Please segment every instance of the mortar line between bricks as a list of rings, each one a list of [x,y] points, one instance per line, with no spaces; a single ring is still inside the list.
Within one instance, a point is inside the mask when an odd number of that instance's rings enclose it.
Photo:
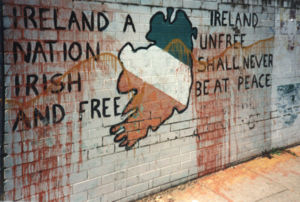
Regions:
[[[95,3],[104,4],[115,4],[119,5],[117,4],[128,6],[143,6],[151,8],[166,8],[166,6],[162,5],[151,5],[145,4],[133,3],[127,2],[129,3],[119,2],[114,2],[104,1],[102,2],[98,1],[94,1],[94,3],[97,2]],[[213,11],[214,9],[199,8],[190,7],[176,6],[172,6],[173,8],[180,9],[188,9],[192,10],[209,11]],[[76,0],[73,2],[88,2],[88,0],[86,0],[80,1]]]

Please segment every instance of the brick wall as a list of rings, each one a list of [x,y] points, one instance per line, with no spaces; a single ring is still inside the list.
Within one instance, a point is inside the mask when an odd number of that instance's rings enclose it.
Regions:
[[[287,1],[182,0],[170,1],[165,0],[93,1],[3,0],[5,96],[4,173],[4,200],[19,200],[124,201],[134,200],[218,170],[278,147],[284,147],[299,143],[300,75],[299,65],[300,37],[299,4]]]

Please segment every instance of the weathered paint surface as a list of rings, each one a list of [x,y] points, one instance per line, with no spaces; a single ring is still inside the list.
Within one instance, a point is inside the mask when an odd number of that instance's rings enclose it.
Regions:
[[[263,157],[259,157],[249,162],[244,163],[193,181],[168,190],[141,200],[138,202],[151,201],[160,201],[162,202],[171,200],[178,201],[247,201],[251,201],[255,200],[264,201],[282,200],[297,201],[299,198],[300,194],[298,190],[298,181],[300,176],[299,167],[300,146],[283,151],[277,151],[273,154],[269,154],[271,158]]]
[[[271,148],[299,143],[299,79],[299,11],[290,5],[280,5],[276,1],[238,5],[221,1],[179,1],[178,5],[158,2],[130,1],[126,3],[87,1],[48,1],[32,0],[24,2],[3,0],[4,4],[5,74],[6,86],[4,147],[7,155],[4,159],[5,173],[4,200],[77,200],[82,201],[96,199],[104,201],[119,200],[133,200],[194,178],[222,169],[234,162],[251,157]]]

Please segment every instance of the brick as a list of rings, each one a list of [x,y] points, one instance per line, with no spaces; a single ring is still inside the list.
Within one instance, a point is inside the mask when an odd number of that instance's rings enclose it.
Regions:
[[[180,170],[180,162],[179,164],[175,164],[167,167],[162,168],[161,171],[161,176],[164,176],[175,172],[179,170]]]
[[[112,164],[108,164],[106,165],[101,166],[94,168],[92,168],[88,170],[88,178],[92,178],[107,174],[114,172],[114,165]]]
[[[110,145],[106,146],[100,147],[99,146],[93,149],[90,149],[89,152],[88,156],[89,158],[90,159],[102,156],[102,155],[106,155],[114,152],[114,145]]]
[[[39,5],[40,3],[40,1],[38,0],[27,0],[29,1],[25,0],[17,0],[19,1],[14,1],[15,5],[16,4],[24,5],[22,4],[29,5]]]
[[[207,57],[217,56],[224,52],[226,56],[249,54],[274,54],[274,68],[259,68],[235,71],[196,72],[193,80],[200,81],[208,77],[211,81],[227,76],[236,78],[246,74],[272,74],[273,88],[253,89],[244,92],[238,91],[234,80],[230,83],[230,92],[206,96],[199,96],[196,100],[191,96],[188,108],[181,115],[176,112],[155,131],[148,130],[147,137],[137,142],[130,151],[116,144],[109,131],[111,125],[118,123],[122,120],[113,116],[90,119],[90,107],[86,108],[84,119],[79,125],[78,119],[79,101],[97,98],[121,96],[119,111],[127,104],[131,96],[117,93],[118,78],[122,70],[121,66],[105,68],[96,61],[96,70],[87,72],[87,66],[94,66],[85,60],[85,50],[82,56],[82,66],[79,70],[82,76],[82,91],[68,93],[65,88],[61,95],[51,94],[41,97],[25,111],[33,119],[33,108],[58,103],[64,106],[66,114],[63,123],[22,131],[12,132],[12,126],[15,119],[15,111],[10,109],[15,106],[5,102],[5,121],[4,150],[8,155],[4,158],[5,200],[39,200],[33,188],[32,195],[25,199],[22,191],[27,182],[19,182],[20,176],[36,175],[40,170],[51,171],[51,175],[64,175],[58,181],[59,185],[69,185],[61,193],[54,191],[49,194],[49,199],[58,200],[70,195],[66,200],[77,201],[125,201],[134,200],[197,177],[199,173],[215,169],[215,159],[221,162],[234,162],[248,158],[274,146],[280,147],[299,142],[299,134],[297,137],[297,121],[291,127],[282,123],[285,114],[280,113],[276,104],[280,93],[276,91],[278,86],[288,84],[299,83],[298,61],[289,59],[292,52],[282,43],[279,49],[277,44],[287,40],[288,36],[274,31],[280,29],[281,20],[288,19],[290,13],[282,11],[275,14],[276,0],[266,4],[260,0],[246,1],[242,5],[240,0],[205,1],[189,0],[164,1],[160,0],[137,0],[127,1],[112,0],[91,2],[64,0],[48,0],[12,1],[4,0],[3,11],[4,36],[5,40],[4,55],[5,67],[5,95],[7,99],[13,99],[15,93],[14,74],[22,75],[21,83],[25,83],[27,74],[39,74],[38,84],[42,83],[41,76],[45,73],[49,79],[53,74],[66,72],[81,62],[63,61],[63,42],[71,43],[77,40],[84,48],[87,41],[94,49],[96,42],[100,42],[100,51],[118,55],[120,49],[127,42],[131,42],[135,48],[148,46],[149,42],[145,37],[149,29],[149,20],[157,11],[166,14],[166,5],[185,11],[193,25],[197,27],[199,33],[236,33],[231,27],[210,27],[210,10],[229,10],[233,16],[238,12],[243,13],[256,12],[259,18],[259,25],[254,29],[250,27],[239,27],[240,33],[246,33],[245,44],[250,46],[243,50],[224,49],[202,50],[200,56]],[[110,24],[104,32],[74,31],[65,31],[35,29],[29,20],[29,28],[25,29],[22,17],[24,4],[35,6],[37,24],[39,25],[38,7],[58,8],[59,24],[66,25],[71,11],[75,9],[80,24],[82,23],[80,17],[81,12],[104,12],[109,19]],[[19,41],[25,48],[28,41],[34,46],[37,40],[58,40],[54,48],[54,62],[50,64],[48,55],[49,46],[42,46],[48,54],[46,63],[39,52],[36,64],[24,63],[19,55],[17,64],[14,64],[12,50],[13,41]],[[197,159],[200,153],[215,145],[218,154],[229,142],[228,134],[232,145],[231,158],[213,154],[203,155],[203,165],[198,166]],[[152,120],[150,111],[145,118],[150,120],[129,123],[126,128],[131,132],[160,122],[160,116]],[[154,83],[169,86],[177,84],[179,79],[175,76],[159,75],[151,78]],[[124,22],[129,12],[136,27],[136,33],[132,31],[131,26],[123,33]],[[17,9],[18,22],[17,29],[13,28],[13,6]],[[255,127],[250,130],[248,116],[255,113],[260,113],[251,120]],[[32,90],[30,96],[18,96],[21,101],[29,100],[35,96]],[[275,35],[276,42],[258,41]],[[199,41],[194,39],[195,57],[198,53]],[[66,135],[69,128],[65,127],[67,122],[71,122],[72,135]],[[25,95],[26,88],[22,85],[19,95]],[[278,67],[285,65],[286,71],[279,73]],[[52,19],[48,19],[45,24],[53,27]],[[46,163],[57,156],[57,163]],[[292,109],[298,113],[298,105],[292,105]],[[36,161],[37,156],[41,156],[42,162]],[[276,62],[279,54],[283,59]],[[43,86],[38,86],[38,91],[42,90]],[[239,155],[234,144],[238,145]],[[283,6],[289,6],[286,0]],[[44,13],[51,18],[51,13]],[[114,110],[111,105],[108,110]],[[200,139],[193,134],[199,134]],[[78,134],[81,126],[81,135]],[[44,152],[39,155],[40,149]]]
[[[114,191],[114,183],[109,183],[111,184],[108,184],[100,186],[97,187],[88,191],[88,199],[91,199],[99,196],[103,196],[104,194],[109,193]]]
[[[141,182],[146,181],[150,181],[148,180],[158,177],[160,175],[160,171],[158,168],[157,170],[153,170],[153,171],[146,172],[140,175],[140,180]]]
[[[138,194],[138,197],[141,198],[149,195],[154,194],[160,191],[160,187],[155,187],[157,188],[153,188],[146,191]]]
[[[139,165],[135,167],[132,167],[128,170],[127,175],[128,177],[140,174],[141,173],[147,172],[149,169],[149,165],[148,163],[144,163],[146,164]]]
[[[77,183],[73,185],[73,193],[78,193],[84,191],[86,191],[93,188],[97,187],[101,182],[101,178],[96,178],[92,179],[80,182],[81,183]]]
[[[166,158],[162,159],[156,160],[150,163],[150,170],[160,168],[167,166],[171,163],[171,158]]]
[[[191,144],[185,145],[180,147],[180,153],[184,153],[194,151],[197,149],[197,145],[194,143],[195,144]]]
[[[171,124],[171,131],[177,131],[175,130],[185,129],[190,127],[190,123],[187,121],[183,121],[185,122],[180,122]]]
[[[102,176],[102,184],[104,184],[111,183],[111,182],[120,180],[126,178],[126,172],[124,171],[120,171],[116,172],[105,175]]]
[[[171,139],[176,139],[178,137],[178,133],[176,132],[169,132],[171,133],[161,134],[160,135],[160,140],[161,142],[166,141],[173,140]]]
[[[163,4],[163,0],[141,0],[141,4],[144,5],[158,6],[162,6]]]
[[[144,182],[146,183],[142,183],[129,187],[126,189],[127,193],[128,196],[138,193],[139,193],[148,189],[148,182]]]
[[[163,176],[156,178],[153,179],[153,186],[155,187],[159,186],[163,184],[169,183],[170,181],[170,175],[165,175],[167,176]]]
[[[134,186],[132,185],[138,184],[139,180],[139,176],[132,176],[134,177],[130,177],[126,179],[126,186],[130,187],[128,186]]]
[[[13,27],[13,18],[12,17],[4,16],[3,19],[3,25],[4,29],[11,28]]]
[[[122,198],[126,196],[126,190],[119,190],[117,191],[116,191],[112,193],[105,195],[102,199],[102,201],[106,202],[105,201],[109,202],[112,201],[117,201]]]
[[[164,0],[163,2],[163,6],[166,7],[171,7],[169,6],[178,7],[182,7],[183,5],[183,1],[181,0],[172,0],[174,1],[168,0]]]
[[[87,192],[82,192],[77,194],[73,194],[70,196],[70,200],[73,201],[86,201],[87,199]]]
[[[72,173],[69,178],[70,182],[70,184],[72,184],[87,180],[87,171],[83,171],[83,172],[76,173]]]

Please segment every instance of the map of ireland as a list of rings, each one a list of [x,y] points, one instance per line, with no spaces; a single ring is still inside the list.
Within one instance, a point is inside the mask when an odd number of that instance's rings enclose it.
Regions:
[[[131,43],[126,43],[119,52],[119,58],[122,63],[123,70],[119,76],[118,81],[117,88],[120,93],[127,93],[132,92],[133,96],[121,114],[128,117],[123,122],[111,127],[111,134],[115,135],[115,141],[120,142],[120,146],[126,146],[127,149],[132,147],[139,139],[146,137],[149,130],[156,131],[166,120],[172,116],[175,110],[180,114],[187,108],[193,79],[192,72],[193,63],[192,58],[193,43],[192,38],[196,38],[197,34],[197,29],[192,27],[192,25],[184,11],[178,10],[175,14],[174,20],[171,22],[171,17],[174,11],[173,8],[167,8],[167,17],[163,12],[158,12],[150,19],[150,30],[145,37],[151,44],[146,47],[140,47],[134,48]]]

